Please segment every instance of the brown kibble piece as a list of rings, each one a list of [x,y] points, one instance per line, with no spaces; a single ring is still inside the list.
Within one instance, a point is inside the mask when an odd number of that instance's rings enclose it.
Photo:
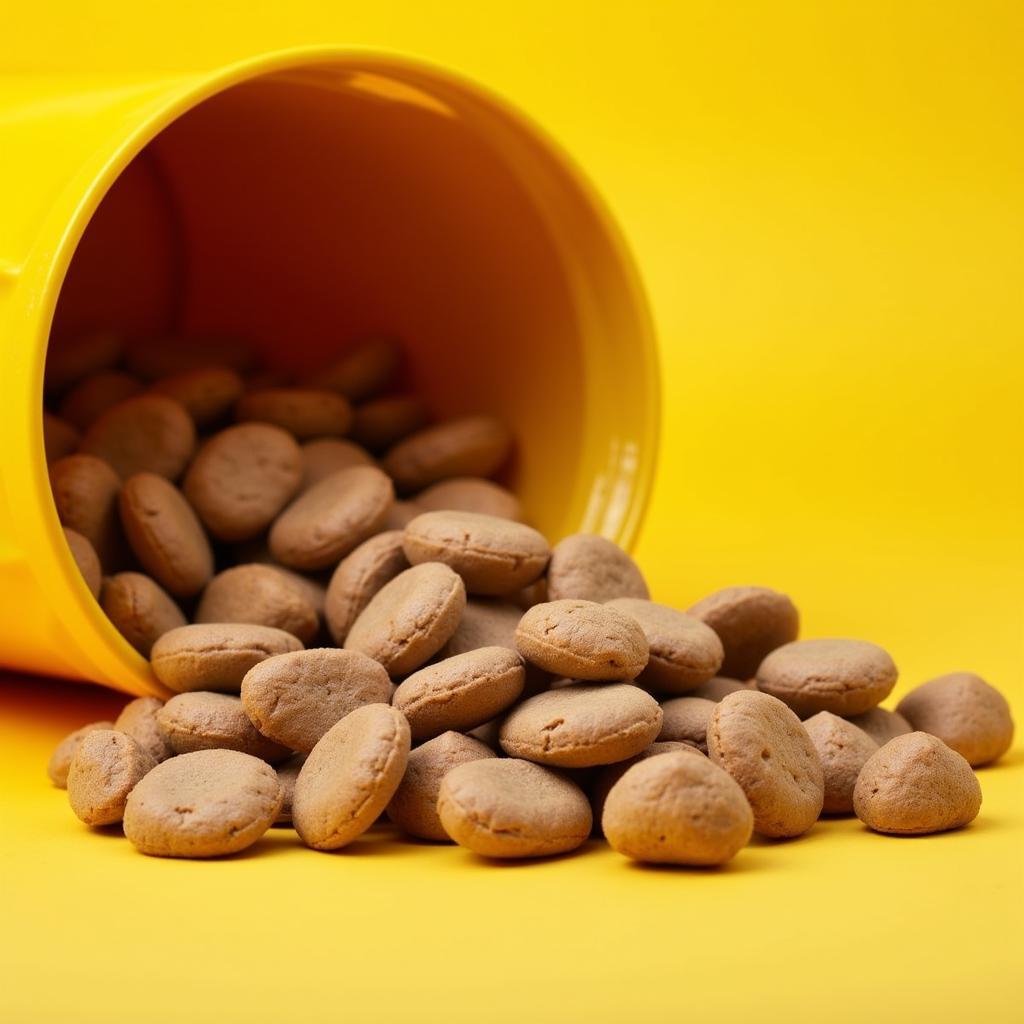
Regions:
[[[297,638],[279,629],[264,626],[241,624],[191,624],[169,631],[154,644],[151,654],[151,664],[157,679],[170,689],[180,692],[208,690],[238,693],[244,676],[252,666],[272,656],[302,649],[303,645]]]
[[[482,648],[452,657],[425,667],[407,677],[395,691],[391,702],[406,715],[414,742],[421,742],[449,730],[463,731],[483,724],[511,706],[522,695],[525,679],[523,663],[518,653],[505,647],[496,646]]]
[[[411,750],[403,779],[387,807],[387,814],[391,821],[409,835],[433,841],[451,841],[437,813],[437,804],[442,782],[447,773],[459,765],[473,761],[496,756],[493,750],[481,742],[458,732],[448,731]]]
[[[413,396],[397,396],[373,400],[355,408],[351,433],[354,440],[375,452],[382,452],[412,433],[422,428],[427,421],[426,412],[421,401]]]
[[[333,726],[319,741],[309,755],[299,774],[294,793],[292,812],[294,826],[303,842],[316,850],[333,850],[345,846],[364,832],[376,821],[396,791],[403,777],[410,749],[409,727],[400,711],[385,704],[370,704],[356,709]]]
[[[897,711],[913,728],[936,736],[962,756],[973,766],[989,764],[1003,755],[1012,745],[1014,727],[1008,703],[1001,693],[976,674],[965,672],[958,672],[936,678],[913,689],[897,704]]]
[[[271,527],[269,538],[270,550],[276,560],[287,566],[303,570],[315,570],[331,567],[360,544],[381,529],[394,497],[391,481],[377,467],[355,466],[334,473],[303,493],[284,510]]]
[[[153,386],[153,391],[178,401],[188,412],[198,427],[207,428],[225,419],[244,391],[244,384],[238,373],[227,367],[206,367],[181,372],[159,380]]]
[[[119,496],[119,505],[122,523],[128,542],[144,569],[175,597],[184,598],[197,594],[211,578],[214,568],[212,549],[199,521],[184,495],[169,481],[153,473],[138,473],[125,481]]]
[[[663,719],[662,710],[653,698],[638,687],[626,684],[612,685],[578,684],[544,692],[526,700],[507,715],[500,729],[500,745],[509,755],[556,767],[577,768],[610,764],[631,757],[650,745],[658,736]]]
[[[394,480],[399,493],[415,492],[439,481],[456,477],[473,476],[488,477],[494,474],[507,459],[512,447],[512,434],[499,420],[488,416],[467,416],[424,429],[399,442],[387,454],[382,463],[384,468]]]
[[[132,737],[149,755],[157,764],[173,756],[174,752],[159,726],[158,716],[164,702],[154,697],[139,697],[127,703],[116,719],[113,728],[123,732]]]
[[[873,831],[896,835],[923,835],[962,827],[974,820],[980,810],[982,795],[979,783],[966,759],[935,736],[918,731],[894,738],[870,757],[858,776],[853,796],[854,809],[858,817]]]
[[[142,392],[144,386],[137,378],[119,371],[108,370],[91,375],[77,383],[62,400],[59,408],[60,416],[80,430],[86,430],[99,416],[117,404]]]
[[[332,726],[357,708],[367,704],[388,703],[391,697],[391,685],[387,673],[379,663],[357,652],[327,648],[319,648],[279,655],[260,662],[246,673],[241,685],[241,699],[249,718],[261,733],[297,751],[309,752]]]
[[[84,737],[71,763],[67,777],[68,798],[73,811],[86,824],[94,827],[117,823],[122,820],[127,798],[135,786],[157,763],[127,734],[111,729],[92,731]]]
[[[455,842],[483,856],[495,858],[517,858],[545,856],[568,852],[582,845],[588,839],[592,825],[592,813],[585,795],[577,785],[561,775],[528,761],[500,758],[481,758],[455,767],[443,777],[436,810],[446,832]]]
[[[859,714],[875,706],[891,692],[897,680],[897,669],[890,656],[881,648],[869,642],[845,639],[813,639],[790,643],[778,648],[765,658],[757,673],[757,688],[783,701],[803,718],[824,710],[844,717]]]
[[[743,790],[727,772],[707,759],[679,753],[667,753],[645,759],[629,768],[608,794],[602,816],[603,832],[614,850],[640,862],[704,866],[724,864],[749,842],[753,826],[753,814]]]
[[[579,533],[565,538],[553,548],[547,575],[547,588],[548,600],[577,599],[603,603],[618,598],[649,599],[649,591],[641,572],[630,556],[612,541],[595,534]]]
[[[296,754],[283,763],[275,766],[282,791],[282,804],[273,825],[288,826],[292,824],[292,804],[297,777],[305,760],[305,754]]]
[[[286,430],[299,440],[317,437],[345,435],[352,421],[352,408],[345,398],[331,391],[293,388],[269,388],[258,391],[248,391],[236,403],[236,416],[239,422],[255,421],[269,423]]]
[[[392,677],[405,675],[419,667],[440,650],[454,633],[466,604],[465,587],[460,577],[447,566],[437,563],[425,563],[402,572],[377,592],[353,624],[346,637],[345,648],[359,651],[380,662]]]
[[[102,585],[100,603],[105,613],[117,630],[139,653],[148,658],[153,645],[160,636],[172,629],[185,625],[187,620],[171,596],[147,575],[133,572],[124,572],[105,578]]]
[[[238,751],[210,748],[176,756],[154,768],[130,794],[124,816],[124,834],[141,853],[155,856],[201,858],[228,855],[248,848],[264,834],[277,817],[283,800],[282,788],[275,770],[263,760]]]
[[[91,723],[73,731],[62,739],[52,753],[47,768],[47,774],[54,786],[61,789],[66,789],[68,772],[72,761],[85,737],[90,733],[99,730],[110,730],[114,728],[114,724],[108,720]]]
[[[620,598],[607,602],[607,606],[614,608],[635,619],[642,628],[650,647],[649,662],[638,678],[638,684],[652,691],[664,693],[686,693],[705,683],[715,675],[722,662],[723,652],[721,641],[713,630],[698,619],[669,607],[643,599]]]
[[[488,515],[520,522],[524,516],[518,499],[511,491],[487,479],[471,477],[460,477],[439,482],[416,494],[416,504],[424,511],[435,511],[454,510]]]
[[[613,608],[583,600],[559,600],[535,606],[524,614],[516,631],[517,650],[529,661],[554,675],[587,680],[630,680],[638,676],[647,664],[649,651],[647,639],[636,620]]]
[[[717,703],[730,693],[738,691],[757,688],[753,680],[745,682],[721,676],[716,676],[701,686],[689,692],[689,696],[698,697],[712,701]]]
[[[706,756],[695,747],[683,742],[657,740],[636,755],[619,762],[601,767],[590,788],[590,798],[593,811],[595,824],[600,827],[604,804],[608,794],[615,784],[630,767],[644,759],[666,753],[680,752],[701,757]]]
[[[810,829],[820,815],[824,797],[824,782],[821,762],[813,743],[797,716],[783,703],[770,695],[754,691],[738,691],[727,696],[716,705],[709,724],[707,736],[709,757],[733,776],[745,793],[753,811],[756,832],[774,838],[798,836]]]
[[[302,456],[298,445],[288,433],[269,424],[249,423],[230,427],[216,434],[200,448],[184,480],[183,490],[210,534],[218,540],[233,542],[250,540],[266,529],[298,490],[302,479]]]
[[[806,720],[803,724],[817,751],[823,767],[824,791],[823,812],[831,814],[849,814],[853,812],[853,791],[858,776],[866,761],[880,748],[875,740],[851,723],[827,711],[822,711]]]
[[[850,716],[847,720],[867,734],[880,746],[899,735],[905,734],[914,731],[909,723],[901,714],[879,707],[875,707],[858,715]]]
[[[98,599],[102,583],[102,568],[95,550],[86,538],[74,530],[64,528],[65,539],[78,569],[87,587],[94,598]]]
[[[152,473],[173,481],[181,475],[193,453],[196,437],[193,421],[181,404],[162,395],[144,394],[126,400],[112,407],[95,420],[82,439],[81,451],[106,460],[121,478],[125,479],[137,473]]]
[[[412,565],[428,562],[443,562],[455,570],[463,579],[469,593],[488,595],[508,594],[529,585],[543,573],[550,554],[547,542],[539,532],[524,524],[479,513],[452,511],[423,512],[405,527],[403,545],[406,556]]]
[[[43,415],[43,432],[44,452],[47,463],[52,463],[73,453],[78,449],[81,440],[79,432],[70,424],[49,412],[44,410]]]
[[[240,699],[229,694],[201,691],[194,691],[173,696],[159,711],[157,717],[159,727],[175,754],[179,755],[205,749],[227,749],[240,751],[273,763],[286,759],[293,752],[288,747],[274,742],[260,733],[249,719]]]
[[[113,368],[120,361],[124,348],[122,337],[111,331],[98,331],[51,341],[48,347],[44,376],[44,389],[47,395],[59,394],[83,378]]]
[[[715,592],[691,607],[688,612],[713,628],[723,642],[724,658],[720,672],[727,677],[743,680],[753,677],[764,658],[773,650],[796,639],[799,631],[799,613],[788,596],[765,587],[749,586],[734,586]]]
[[[334,391],[353,401],[360,401],[374,396],[387,387],[398,370],[401,360],[401,350],[397,341],[390,337],[372,337],[356,343],[330,364],[309,375],[306,381],[309,385]]]
[[[402,546],[402,532],[393,530],[375,535],[358,546],[339,563],[328,585],[324,610],[328,628],[335,642],[343,644],[354,622],[381,588],[409,567]]]
[[[715,702],[700,698],[687,696],[662,702],[663,722],[658,738],[662,741],[677,741],[686,743],[698,749],[703,753],[707,754],[707,732],[708,724],[715,708]]]
[[[59,519],[64,526],[78,532],[92,543],[103,566],[109,570],[124,562],[127,555],[127,548],[122,532],[118,508],[118,497],[122,481],[106,462],[92,455],[74,454],[58,460],[49,467],[51,488]]]
[[[351,441],[339,438],[319,438],[305,443],[300,447],[303,466],[303,477],[300,490],[304,491],[308,489],[339,470],[361,465],[368,466],[375,465],[375,461],[363,448]]]

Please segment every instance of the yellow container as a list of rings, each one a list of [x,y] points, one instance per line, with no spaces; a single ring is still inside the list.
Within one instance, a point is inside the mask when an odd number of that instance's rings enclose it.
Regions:
[[[7,143],[0,171],[0,321],[5,353],[2,407],[4,451],[0,495],[0,661],[18,669],[104,683],[132,693],[161,692],[143,659],[116,633],[86,589],[63,541],[50,493],[41,430],[43,368],[49,339],[105,326],[156,339],[178,333],[241,335],[252,340],[271,366],[308,370],[366,331],[392,330],[408,342],[411,384],[439,415],[487,409],[508,419],[520,444],[511,479],[535,524],[554,538],[580,528],[632,543],[647,500],[659,432],[657,363],[648,311],[630,257],[603,207],[577,171],[537,127],[476,86],[432,66],[357,51],[301,49],[268,55],[209,74],[129,80],[7,80],[0,92],[0,128]]]

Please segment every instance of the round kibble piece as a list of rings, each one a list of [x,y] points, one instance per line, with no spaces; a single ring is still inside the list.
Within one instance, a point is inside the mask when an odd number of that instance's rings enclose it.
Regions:
[[[848,721],[869,735],[880,746],[899,735],[910,733],[913,729],[903,716],[895,712],[879,707],[875,707],[859,715],[849,717]]]
[[[44,410],[42,423],[43,431],[44,453],[48,464],[52,463],[75,452],[78,448],[81,440],[79,432],[70,424],[49,412]]]
[[[640,625],[649,643],[650,653],[648,664],[638,678],[639,684],[650,690],[663,693],[686,693],[705,683],[713,677],[720,667],[724,654],[721,641],[713,630],[698,619],[661,604],[637,598],[620,598],[607,602],[607,606],[614,608],[635,619]]]
[[[119,371],[109,370],[94,374],[80,381],[63,399],[59,408],[60,416],[80,430],[85,430],[105,411],[125,400],[141,393],[144,385],[137,378]]]
[[[394,497],[391,481],[379,469],[369,466],[355,466],[334,473],[303,493],[284,510],[274,523],[269,533],[269,547],[274,558],[282,564],[302,570],[315,570],[331,567],[365,540],[381,530]]]
[[[806,720],[804,726],[816,749],[822,764],[824,783],[824,795],[823,812],[831,814],[849,814],[853,812],[853,793],[857,777],[866,762],[880,746],[871,737],[847,721],[829,712],[822,711]]]
[[[427,420],[426,413],[421,400],[411,396],[397,396],[378,399],[361,405],[355,409],[351,433],[354,439],[372,451],[382,452],[424,426]]]
[[[563,538],[553,549],[547,575],[547,600],[578,599],[602,603],[618,598],[648,599],[650,595],[642,574],[630,556],[613,542],[599,535],[582,533]]]
[[[48,348],[44,377],[44,388],[47,395],[59,393],[82,379],[115,366],[120,360],[124,350],[123,338],[111,331],[99,331],[76,336],[57,339],[51,342]]]
[[[512,447],[512,434],[499,420],[488,416],[467,416],[424,429],[399,442],[387,454],[383,461],[384,468],[394,480],[396,488],[402,493],[419,491],[436,482],[450,478],[470,476],[488,477],[494,474],[507,459]]]
[[[203,589],[213,575],[214,559],[210,544],[194,511],[180,491],[169,481],[153,473],[139,473],[125,481],[119,496],[119,507],[125,534],[134,553],[145,570],[173,596],[181,598],[191,597]]]
[[[310,386],[328,389],[344,396],[353,401],[359,401],[374,396],[388,386],[398,369],[401,361],[401,350],[397,341],[389,337],[375,337],[361,341],[330,364],[309,375],[307,382]]]
[[[500,758],[484,758],[460,765],[449,771],[442,780],[437,805],[438,815],[446,833],[457,843],[483,856],[495,858],[519,858],[544,856],[568,852],[581,846],[588,839],[592,826],[592,812],[585,795],[575,783],[556,773],[528,761]]]
[[[181,475],[193,453],[196,437],[194,424],[186,409],[179,403],[162,395],[144,394],[126,400],[107,410],[89,428],[82,440],[81,451],[106,460],[122,479],[145,471],[174,481]]]
[[[523,615],[515,634],[517,649],[530,662],[555,675],[586,680],[630,680],[636,678],[647,665],[649,652],[648,642],[641,627],[635,619],[613,608],[583,600],[558,600],[534,606]]]
[[[171,596],[147,575],[133,572],[124,572],[106,578],[103,582],[100,598],[101,605],[108,618],[121,634],[139,653],[148,658],[153,645],[160,636],[172,629],[185,625],[187,620]]]
[[[64,527],[64,534],[69,549],[79,571],[87,587],[94,598],[99,598],[102,582],[102,568],[95,550],[91,544],[85,537],[73,530]]]
[[[525,675],[522,659],[516,652],[504,647],[485,647],[477,650],[454,656],[421,669],[406,678],[395,691],[391,702],[407,716],[414,741],[421,742],[449,730],[466,730],[483,724],[511,706],[521,695],[524,687]]]
[[[296,782],[292,810],[293,823],[303,842],[316,850],[333,850],[345,846],[364,832],[374,823],[393,796],[403,777],[410,750],[409,726],[400,711],[384,704],[370,704],[356,709],[329,729],[309,754]]]
[[[99,826],[113,824],[122,820],[128,796],[141,779],[156,766],[156,762],[127,734],[114,730],[94,730],[84,737],[69,767],[67,778],[68,798],[73,811],[86,825]]]
[[[769,588],[753,586],[736,586],[717,591],[692,606],[688,611],[715,630],[722,642],[725,654],[721,668],[722,675],[740,680],[753,678],[763,659],[773,650],[796,639],[799,631],[799,614],[789,597]]]
[[[288,747],[275,743],[259,733],[247,716],[241,701],[238,697],[222,693],[195,691],[173,696],[160,710],[157,716],[159,727],[176,755],[207,749],[227,749],[240,751],[273,763],[286,759],[292,752]]]
[[[707,736],[709,757],[733,776],[745,793],[753,811],[755,830],[765,836],[778,838],[796,836],[809,830],[821,814],[824,796],[823,768],[815,747],[797,716],[784,704],[772,696],[754,691],[738,691],[727,696],[716,705],[709,724]]]
[[[158,763],[163,761],[174,755],[174,751],[159,726],[158,716],[164,702],[154,697],[139,697],[126,704],[115,721],[113,728],[123,732],[130,736]]]
[[[283,801],[282,786],[274,769],[263,760],[238,751],[212,748],[184,754],[164,762],[151,771],[130,794],[124,816],[124,833],[140,852],[153,856],[200,858],[228,855],[246,849],[262,836],[276,819]]]
[[[629,768],[608,794],[602,814],[602,830],[614,850],[640,862],[704,866],[724,864],[749,842],[753,827],[753,814],[743,790],[727,772],[707,759],[679,753],[667,753],[645,759]]]
[[[50,468],[51,489],[60,521],[64,526],[80,533],[92,544],[102,564],[109,569],[124,563],[127,550],[122,532],[118,508],[118,496],[122,481],[106,462],[91,455],[75,454],[56,461]]]
[[[710,719],[715,707],[715,702],[695,697],[683,697],[666,701],[662,704],[663,718],[662,726],[658,739],[664,741],[677,741],[686,743],[698,749],[703,753],[707,754],[707,730]]]
[[[352,408],[345,398],[331,391],[293,388],[267,388],[246,393],[236,403],[236,417],[239,422],[254,421],[270,423],[288,431],[298,439],[328,436],[341,436],[347,432],[352,422]]]
[[[329,631],[336,643],[343,644],[352,625],[380,589],[409,567],[402,545],[402,532],[395,530],[389,530],[364,541],[339,563],[328,585],[325,604],[325,615]]]
[[[688,696],[700,697],[717,703],[730,693],[741,690],[757,688],[753,680],[744,682],[721,676],[716,676],[701,686],[689,692]]]
[[[496,756],[493,750],[482,742],[457,732],[448,731],[411,750],[403,779],[387,807],[387,814],[391,821],[409,835],[433,841],[451,841],[436,811],[442,781],[448,772],[462,764]]]
[[[423,511],[435,511],[454,510],[488,515],[519,522],[523,518],[521,506],[517,497],[510,491],[496,483],[482,478],[461,477],[440,482],[431,486],[416,495],[416,503]]]
[[[605,801],[609,792],[630,767],[644,759],[666,753],[680,752],[701,757],[705,756],[697,748],[685,743],[674,741],[655,741],[638,754],[619,762],[602,767],[598,772],[590,788],[590,798],[596,825],[600,826]]]
[[[242,624],[191,624],[169,631],[154,644],[151,654],[151,662],[154,673],[159,681],[176,692],[208,690],[238,693],[244,676],[256,664],[272,656],[303,649],[301,641],[285,631],[271,627]]]
[[[282,804],[274,823],[276,825],[290,825],[292,821],[292,803],[294,795],[294,790],[298,775],[305,760],[305,754],[296,754],[285,762],[276,766],[278,778],[282,788]]]
[[[215,435],[201,447],[187,473],[183,485],[184,492],[208,531],[215,539],[230,542],[250,540],[266,529],[299,489],[303,473],[302,457],[298,444],[286,431],[268,424],[248,423],[227,428]]]
[[[48,763],[47,774],[54,786],[62,789],[66,788],[68,772],[72,761],[85,737],[92,732],[100,730],[110,730],[114,728],[114,723],[109,721],[101,721],[88,724],[72,732],[63,738],[54,750]]]
[[[853,796],[854,809],[858,817],[873,831],[897,835],[923,835],[962,827],[974,820],[980,810],[982,795],[979,782],[965,758],[936,737],[921,731],[895,737],[870,757],[857,778]]]
[[[454,633],[466,604],[465,588],[461,578],[447,566],[437,563],[425,563],[402,572],[379,590],[354,622],[345,640],[345,648],[358,651],[380,662],[392,677],[406,675],[422,665],[442,648]]]
[[[577,768],[611,764],[639,753],[657,738],[662,724],[662,710],[652,697],[637,687],[626,684],[614,685],[596,685],[578,684],[544,692],[526,700],[507,715],[500,729],[500,745],[511,756],[558,767]]]
[[[152,390],[178,401],[189,413],[198,427],[207,428],[225,419],[244,391],[244,384],[238,373],[228,367],[206,367],[175,374],[157,381]]]
[[[241,699],[249,718],[261,733],[297,751],[309,752],[332,726],[357,708],[367,704],[388,703],[391,697],[391,685],[387,673],[379,663],[357,652],[327,648],[318,648],[280,655],[265,660],[249,670],[242,682]]]
[[[373,458],[359,445],[347,440],[336,438],[321,438],[306,442],[301,447],[303,470],[301,490],[306,490],[339,470],[361,465],[375,465]]]
[[[525,587],[537,579],[545,569],[550,553],[548,544],[541,534],[529,526],[493,516],[471,512],[436,511],[423,513],[412,520],[405,528],[403,546],[409,562],[414,565],[426,562],[444,562],[462,576],[469,593],[488,595],[507,594]]]
[[[270,565],[252,563],[233,567],[214,576],[207,585],[198,604],[194,618],[196,623],[228,623],[235,622],[269,626],[285,630],[306,643],[312,640],[319,628],[319,616],[305,589],[295,583],[294,578]]]
[[[961,755],[973,766],[985,765],[999,759],[1010,747],[1015,733],[1008,703],[1001,693],[977,675],[965,672],[958,672],[937,678],[918,686],[904,697],[897,706],[897,711],[915,729],[936,736]]]
[[[891,692],[897,680],[897,669],[890,656],[881,647],[865,641],[841,639],[815,639],[794,642],[779,648],[766,657],[757,673],[757,688],[783,701],[803,718],[824,710],[843,716],[859,714],[875,706]]]

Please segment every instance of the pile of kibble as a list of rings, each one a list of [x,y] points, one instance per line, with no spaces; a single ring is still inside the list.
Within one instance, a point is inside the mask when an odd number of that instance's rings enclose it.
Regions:
[[[891,711],[879,707],[895,686],[898,669],[885,649],[857,639],[798,639],[799,614],[789,596],[762,586],[718,590],[684,612],[653,601],[637,564],[610,540],[584,533],[550,541],[526,523],[515,494],[491,480],[512,458],[513,438],[505,425],[485,414],[432,423],[417,397],[395,391],[402,355],[392,340],[372,339],[299,382],[262,373],[245,347],[209,339],[134,346],[102,333],[52,347],[46,372],[46,439],[55,504],[83,578],[111,621],[174,697],[131,700],[115,722],[89,723],[61,741],[48,770],[88,826],[123,823],[125,836],[144,854],[213,857],[248,848],[272,825],[291,825],[306,846],[329,851],[350,843],[383,816],[413,838],[457,843],[488,857],[528,857],[570,852],[597,832],[625,856],[652,862],[713,866],[731,859],[752,836],[801,836],[824,814],[856,814],[870,829],[889,834],[923,834],[965,826],[979,813],[982,791],[971,767],[993,762],[1010,747],[1014,727],[1003,695],[972,673],[954,673],[917,686]]]

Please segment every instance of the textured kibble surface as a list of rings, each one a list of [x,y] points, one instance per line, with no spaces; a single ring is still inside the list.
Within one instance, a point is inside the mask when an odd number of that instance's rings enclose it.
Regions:
[[[806,720],[803,724],[817,751],[822,764],[824,784],[823,812],[831,814],[848,814],[853,812],[853,794],[856,781],[865,763],[879,749],[879,744],[855,725],[824,710]]]
[[[590,786],[589,793],[596,826],[600,827],[604,803],[610,790],[628,769],[641,760],[661,754],[679,752],[700,757],[707,756],[695,747],[682,742],[657,740],[636,755],[621,761],[600,768]]]
[[[618,598],[646,599],[650,597],[647,585],[639,569],[627,553],[605,538],[591,534],[575,534],[560,541],[553,549],[547,576],[547,592],[549,600],[578,599],[602,603]]]
[[[876,707],[857,715],[847,717],[849,721],[873,738],[878,745],[883,745],[893,738],[914,731],[912,727],[903,716],[895,712],[880,707]]]
[[[159,715],[164,703],[155,697],[140,697],[129,702],[121,711],[114,723],[114,728],[129,735],[158,763],[163,761],[174,755],[174,750],[159,725]]]
[[[695,697],[681,697],[662,702],[663,721],[658,740],[677,741],[686,743],[698,749],[703,753],[707,754],[707,728],[715,708],[715,702]]]
[[[365,541],[340,561],[332,576],[326,592],[325,614],[329,630],[336,643],[343,644],[352,625],[379,590],[409,566],[403,548],[403,537],[400,530],[387,530]]]
[[[97,729],[89,732],[81,741],[69,767],[66,783],[69,801],[73,811],[83,822],[91,826],[103,826],[121,821],[129,795],[140,780],[155,766],[155,761],[130,737],[121,731]]]
[[[207,749],[228,749],[250,754],[271,763],[283,761],[291,755],[291,750],[261,735],[247,715],[240,699],[232,695],[215,692],[195,691],[177,695],[169,700],[157,714],[158,726],[176,755]]]
[[[85,725],[65,736],[54,750],[47,765],[47,773],[54,786],[62,789],[66,788],[68,772],[72,761],[84,739],[89,733],[100,730],[110,730],[114,728],[114,723],[109,721],[99,721]]]
[[[187,624],[181,608],[167,592],[148,576],[134,572],[122,572],[104,579],[100,595],[101,606],[107,616],[126,640],[144,657],[149,657],[154,643],[166,632]]]
[[[480,478],[462,477],[443,481],[428,487],[416,495],[416,505],[424,511],[455,510],[483,514],[516,521],[522,520],[523,514],[519,500],[513,493],[495,482]]]

